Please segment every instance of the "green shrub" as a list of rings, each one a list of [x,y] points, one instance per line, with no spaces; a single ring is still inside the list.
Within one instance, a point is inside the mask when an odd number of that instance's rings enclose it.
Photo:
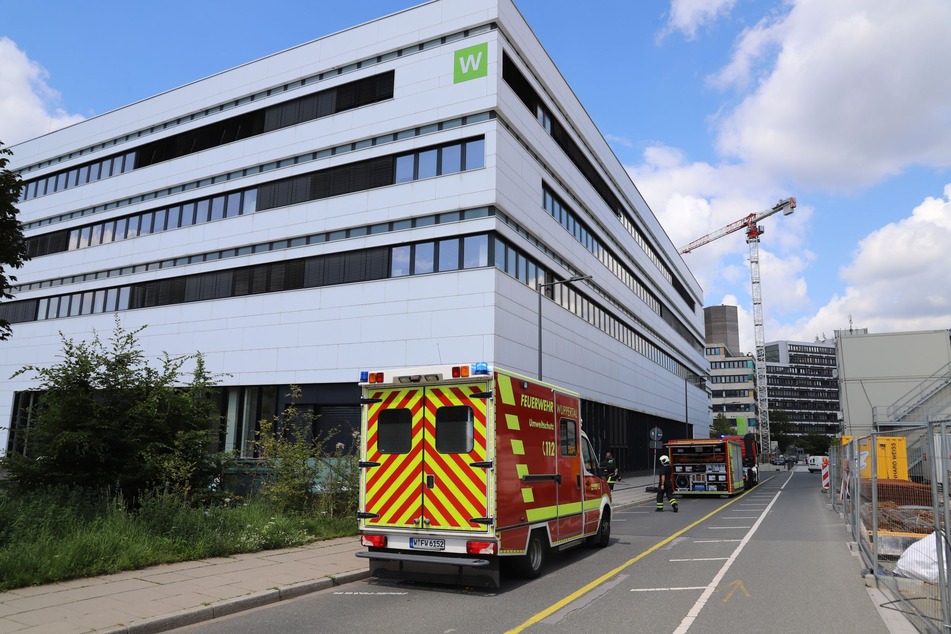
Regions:
[[[194,507],[181,495],[156,490],[138,496],[134,510],[129,510],[120,497],[104,492],[89,492],[50,489],[19,495],[12,490],[0,491],[0,590],[110,573],[153,565],[279,548],[298,547],[317,540],[356,534],[354,518],[333,518],[321,513],[308,514],[284,512],[262,499],[254,499],[231,506]]]

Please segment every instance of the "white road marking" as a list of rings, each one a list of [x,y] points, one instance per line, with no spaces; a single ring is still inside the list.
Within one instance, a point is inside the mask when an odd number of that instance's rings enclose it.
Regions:
[[[718,572],[690,610],[673,634],[685,634],[698,617],[700,612],[714,592],[740,553],[749,542],[782,492],[789,480],[787,480],[777,492],[749,531],[742,539],[734,551]]]
[[[632,592],[660,592],[671,591],[694,590],[703,590],[706,588],[702,586],[696,587],[681,587],[659,588],[636,588],[629,590]]]
[[[723,561],[729,559],[725,557],[719,557],[717,558],[703,558],[681,559],[670,559],[669,562],[688,562],[711,561]]]

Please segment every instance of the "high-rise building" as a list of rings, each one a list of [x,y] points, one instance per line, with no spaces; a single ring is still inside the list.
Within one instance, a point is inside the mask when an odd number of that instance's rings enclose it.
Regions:
[[[736,306],[724,305],[708,306],[704,308],[705,341],[709,343],[716,342],[726,347],[725,352],[729,355],[737,356],[742,354],[740,349],[738,319],[738,310]]]
[[[25,365],[48,366],[57,363],[61,336],[83,340],[112,331],[116,314],[127,331],[146,325],[138,340],[148,357],[202,352],[209,372],[221,375],[221,449],[252,455],[256,422],[282,410],[290,384],[302,387],[302,403],[326,429],[359,425],[360,370],[486,361],[578,391],[583,399],[582,416],[598,450],[613,449],[623,469],[647,466],[649,431],[658,425],[667,439],[692,435],[692,421],[709,421],[707,394],[694,380],[705,373],[701,290],[655,216],[511,0],[436,0],[269,56],[14,146],[11,165],[26,183],[18,205],[32,259],[19,271],[14,300],[0,303],[1,314],[13,324],[14,337],[3,345],[0,373],[6,378]],[[27,374],[0,383],[0,448],[19,451],[36,385]]]
[[[771,423],[775,412],[784,412],[792,426],[789,433],[796,435],[815,433],[833,435],[839,432],[839,413],[840,409],[835,341],[798,342],[779,341],[766,343],[767,392]]]
[[[706,348],[705,355],[709,365],[709,384],[712,401],[712,414],[714,419],[721,414],[730,421],[731,426],[744,433],[752,427],[757,427],[757,406],[755,376],[755,357],[739,353],[739,344],[737,307],[722,305],[703,308],[706,338]]]

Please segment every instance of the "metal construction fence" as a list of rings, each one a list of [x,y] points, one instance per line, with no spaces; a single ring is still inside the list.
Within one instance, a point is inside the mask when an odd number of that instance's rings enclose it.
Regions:
[[[830,449],[828,468],[828,493],[833,509],[840,513],[851,530],[854,542],[867,568],[866,580],[885,592],[891,600],[882,606],[901,611],[920,632],[951,632],[951,596],[949,592],[948,565],[951,555],[946,537],[949,524],[948,484],[950,472],[951,422],[945,421],[895,426],[888,430],[857,438],[843,437],[841,446]]]

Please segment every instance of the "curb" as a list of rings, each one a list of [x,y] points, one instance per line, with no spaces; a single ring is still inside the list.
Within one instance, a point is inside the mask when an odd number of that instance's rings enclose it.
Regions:
[[[361,569],[328,576],[310,581],[274,588],[269,590],[219,602],[211,605],[188,609],[175,613],[143,620],[126,625],[103,630],[104,634],[155,634],[205,622],[244,611],[289,600],[370,577],[368,569]],[[616,509],[627,508],[653,499],[653,494],[639,494],[636,498],[615,504]]]
[[[220,602],[213,605],[189,609],[176,613],[144,620],[125,626],[103,630],[107,634],[154,634],[192,625],[301,596],[360,580],[369,577],[369,570],[356,570],[274,589]]]

